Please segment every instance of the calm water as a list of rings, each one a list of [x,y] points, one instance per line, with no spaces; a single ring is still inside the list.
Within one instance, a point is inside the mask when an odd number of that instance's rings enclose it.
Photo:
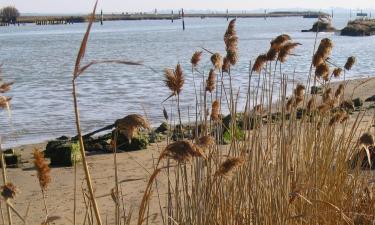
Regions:
[[[79,100],[83,131],[88,132],[112,123],[116,118],[120,118],[130,113],[146,113],[154,125],[158,124],[162,119],[162,100],[168,96],[169,92],[163,85],[163,68],[172,67],[178,62],[183,65],[187,81],[182,96],[184,117],[187,117],[188,112],[187,108],[194,105],[192,78],[190,74],[190,58],[193,52],[202,46],[214,52],[224,52],[223,35],[227,26],[226,19],[186,19],[187,30],[183,32],[181,28],[181,21],[130,21],[106,22],[104,26],[94,25],[85,60],[121,59],[141,61],[148,66],[154,68],[157,73],[145,67],[110,65],[95,66],[79,78],[78,86],[79,92]],[[71,89],[72,71],[76,55],[87,24],[74,24],[76,25],[0,27],[0,63],[4,64],[3,68],[5,79],[16,81],[13,90],[7,94],[12,96],[12,118],[10,123],[5,112],[1,112],[0,121],[0,133],[6,147],[46,140],[63,135],[75,135],[75,129]],[[299,18],[270,18],[266,20],[260,19],[238,19],[237,24],[240,60],[233,73],[235,87],[244,90],[247,82],[249,61],[268,50],[270,39],[282,33],[286,33],[302,44],[295,52],[300,57],[292,57],[284,67],[286,72],[291,73],[296,70],[296,79],[306,81],[315,37],[314,33],[301,33],[300,29],[310,29],[314,20]],[[320,34],[318,38],[331,37],[335,44],[332,58],[339,66],[344,64],[348,56],[355,55],[358,60],[357,67],[347,76],[351,78],[375,75],[373,64],[375,37],[343,37],[333,34]],[[337,16],[334,21],[336,28],[344,28],[348,18]],[[209,55],[205,53],[205,62],[209,60]],[[207,71],[209,67],[202,67],[201,70]],[[169,108],[171,103],[166,103],[164,107]]]

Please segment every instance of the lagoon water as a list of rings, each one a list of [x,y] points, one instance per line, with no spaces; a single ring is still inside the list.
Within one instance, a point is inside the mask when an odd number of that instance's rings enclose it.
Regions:
[[[87,49],[86,62],[93,60],[116,59],[142,61],[145,66],[103,65],[94,66],[79,78],[78,93],[82,127],[84,133],[109,125],[116,119],[131,113],[145,114],[155,126],[163,120],[162,102],[170,93],[163,83],[163,69],[175,66],[179,61],[184,68],[186,83],[182,94],[183,114],[186,119],[194,109],[194,92],[191,71],[190,58],[194,51],[204,47],[211,51],[225,53],[223,38],[227,25],[226,19],[222,18],[209,19],[189,18],[186,22],[186,30],[182,31],[181,21],[123,21],[105,22],[104,26],[94,25]],[[43,141],[63,135],[75,135],[75,128],[71,89],[72,73],[76,55],[87,24],[75,24],[73,25],[39,26],[35,25],[0,27],[0,63],[3,63],[3,72],[5,80],[15,80],[13,88],[7,95],[12,96],[12,116],[10,120],[5,112],[0,113],[0,131],[5,147]],[[236,20],[239,39],[239,62],[232,71],[235,89],[246,90],[250,60],[254,60],[256,56],[267,51],[271,39],[279,34],[286,33],[302,44],[294,53],[300,56],[292,56],[283,67],[284,72],[290,75],[295,71],[295,79],[302,82],[306,81],[315,39],[315,33],[301,33],[301,29],[310,29],[315,20],[292,17],[287,18],[253,18]],[[353,55],[357,57],[358,62],[352,71],[347,74],[348,79],[375,75],[375,70],[373,66],[375,51],[375,37],[344,37],[331,33],[320,33],[318,38],[330,37],[335,43],[331,60],[339,65],[343,65],[347,57]],[[339,29],[343,28],[349,19],[342,14],[334,17],[334,26]],[[209,54],[205,52],[200,70],[207,73],[210,67]],[[170,101],[163,105],[169,110],[171,105]]]

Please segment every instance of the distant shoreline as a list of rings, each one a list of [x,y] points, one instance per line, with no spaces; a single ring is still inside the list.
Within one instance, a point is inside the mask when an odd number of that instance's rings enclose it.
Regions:
[[[286,12],[253,13],[192,13],[185,13],[185,18],[251,18],[278,17],[317,17],[320,15],[326,15],[325,13],[313,12],[306,11],[302,12],[284,11]],[[153,14],[149,13],[115,14],[103,14],[103,21],[131,20],[170,20],[173,18],[175,20],[181,19],[181,15],[177,12],[173,14]],[[51,15],[45,16],[42,15],[38,16],[20,16],[17,21],[17,23],[36,23],[42,21],[67,21],[67,23],[81,23],[87,21],[87,15],[58,16]],[[101,15],[97,13],[96,17],[99,22]]]

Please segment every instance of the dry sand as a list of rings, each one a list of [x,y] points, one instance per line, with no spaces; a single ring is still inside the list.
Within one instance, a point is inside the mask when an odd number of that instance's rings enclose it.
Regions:
[[[133,207],[133,225],[137,217],[139,205],[150,174],[153,170],[153,164],[166,143],[152,144],[147,150],[118,154],[118,158],[119,180],[122,181],[121,188],[123,194],[126,211]],[[9,180],[19,187],[20,191],[14,202],[15,206],[20,213],[24,215],[28,206],[30,206],[27,219],[28,224],[40,224],[43,220],[45,215],[43,205],[42,197],[35,170],[33,166],[32,151],[35,147],[43,149],[47,143],[43,143],[35,145],[28,145],[17,148],[22,154],[23,163],[22,168],[8,169],[8,174]],[[47,196],[48,194],[47,203],[51,216],[58,216],[62,218],[50,224],[72,224],[73,217],[74,183],[74,168],[52,168],[51,172],[52,178],[52,182],[48,188]],[[88,156],[88,163],[92,176],[100,210],[105,224],[108,217],[108,224],[112,224],[114,216],[114,203],[110,195],[111,189],[114,188],[114,177],[113,154],[97,154]],[[375,78],[354,80],[349,82],[345,93],[347,96],[351,95],[353,89],[355,89],[354,96],[365,99],[371,96],[375,95]],[[78,184],[77,185],[77,224],[83,224],[86,211],[85,210],[82,192],[82,187],[85,187],[84,175],[81,162],[77,167]],[[154,190],[152,201],[151,200],[149,224],[161,224],[161,219],[158,201],[158,193]],[[167,184],[166,175],[162,174],[158,179],[159,195],[162,202],[161,206],[164,208],[166,199],[166,186]],[[364,121],[364,126],[368,127],[368,124],[371,120],[370,115]],[[14,216],[14,224],[23,224]],[[4,204],[2,204],[2,209],[4,212]],[[337,86],[336,82],[333,86]]]

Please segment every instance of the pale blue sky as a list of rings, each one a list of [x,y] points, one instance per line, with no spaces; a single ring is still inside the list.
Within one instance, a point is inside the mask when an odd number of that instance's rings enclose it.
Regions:
[[[223,10],[228,8],[234,10],[251,10],[263,8],[271,9],[274,8],[301,8],[324,9],[332,7],[336,7],[351,8],[355,9],[360,8],[375,8],[375,0],[291,0],[101,0],[99,3],[99,9],[102,9],[106,12],[146,11],[150,11],[155,8],[160,9],[176,9],[180,8],[193,9],[202,9]],[[0,0],[0,7],[7,5],[14,5],[23,13],[84,13],[89,11],[92,7],[95,0]]]

